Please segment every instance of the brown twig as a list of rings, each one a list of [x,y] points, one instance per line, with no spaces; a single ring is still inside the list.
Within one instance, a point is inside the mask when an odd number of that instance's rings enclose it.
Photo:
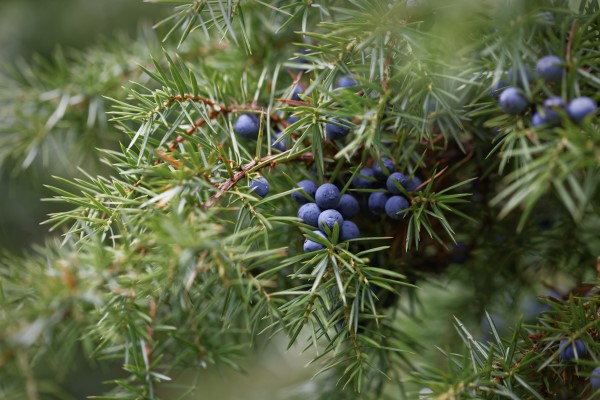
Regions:
[[[258,111],[265,114],[267,110],[263,107],[254,104],[226,106],[222,104],[217,104],[208,99],[201,96],[183,95],[185,96],[174,96],[170,99],[170,103],[177,101],[182,101],[187,100],[197,102],[201,102],[212,108],[208,115],[208,118],[201,118],[195,121],[195,122],[191,127],[186,130],[185,134],[189,136],[193,135],[196,131],[210,120],[215,119],[220,115],[225,115],[232,112],[245,111]],[[178,144],[183,142],[186,138],[182,135],[178,135],[168,147],[170,151],[174,151]],[[276,123],[281,123],[281,118],[276,114],[274,113],[269,115],[269,118]],[[300,102],[304,105],[308,105],[308,103]]]
[[[234,176],[228,179],[219,185],[217,193],[210,198],[207,202],[203,204],[203,208],[207,209],[215,205],[225,193],[233,188],[239,181],[245,177],[248,171],[260,164],[267,162],[276,157],[275,155],[269,155],[262,158],[258,161],[254,160],[247,164],[242,166],[241,170],[235,173]]]
[[[156,301],[153,299],[151,299],[149,305],[149,317],[151,321],[147,326],[146,331],[148,339],[145,345],[145,350],[147,358],[150,365],[151,346],[151,342],[153,339],[153,330],[152,323],[156,316]]]
[[[388,52],[384,59],[384,64],[383,75],[381,80],[381,84],[384,92],[388,92],[389,88],[388,84],[389,80],[391,64],[391,59],[394,48],[396,42],[395,37],[389,41]]]
[[[566,56],[567,66],[569,66],[571,62],[571,56],[572,44],[575,32],[576,24],[576,20],[573,20],[571,26],[569,33],[569,36],[566,49]]]
[[[445,171],[448,169],[448,166],[445,166],[440,172],[436,173],[436,175],[426,180],[413,191],[417,191],[419,190],[428,184],[431,180],[436,179],[446,172]]]
[[[225,193],[232,189],[238,182],[246,176],[248,172],[256,167],[260,169],[274,164],[271,160],[282,157],[278,154],[276,155],[268,155],[263,157],[258,160],[254,160],[244,166],[230,178],[226,180],[218,186],[217,192],[206,202],[202,206],[205,210],[213,206],[223,197]],[[313,159],[312,153],[302,153],[298,158],[303,161],[308,161]]]

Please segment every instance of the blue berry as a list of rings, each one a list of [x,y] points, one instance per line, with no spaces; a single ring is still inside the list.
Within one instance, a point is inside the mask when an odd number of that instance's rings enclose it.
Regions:
[[[310,252],[325,249],[325,247],[323,244],[315,242],[308,238],[306,238],[303,247],[304,252]],[[317,230],[312,232],[319,235],[324,238],[327,239],[326,235],[320,231]]]
[[[299,85],[298,85],[293,88],[291,96],[291,100],[301,101],[301,99],[299,95],[303,93],[303,88]]]
[[[547,82],[559,82],[564,74],[564,69],[562,66],[562,61],[557,56],[551,55],[546,56],[542,57],[537,61],[535,70],[537,75],[542,79]]]
[[[547,123],[546,119],[539,113],[537,112],[533,114],[531,121],[531,123],[533,127],[538,127]]]
[[[283,138],[277,142],[277,141],[282,135],[282,133],[275,133],[272,137],[271,148],[279,151],[282,152],[286,151],[286,142],[285,138]]]
[[[600,387],[600,367],[597,367],[592,370],[590,379],[592,390],[597,391]]]
[[[508,87],[500,94],[499,101],[501,107],[503,111],[509,114],[516,115],[522,113],[528,106],[528,102],[520,90],[514,87]]]
[[[390,159],[386,157],[382,157],[380,161],[382,165],[378,162],[374,162],[373,170],[375,178],[379,180],[385,180],[394,170],[394,162]]]
[[[426,114],[432,113],[438,110],[438,104],[435,98],[429,98],[429,99],[424,105],[424,109]]]
[[[513,68],[509,69],[507,76],[509,83],[518,85],[522,87],[528,86],[529,82],[533,81],[533,77],[531,72],[528,67],[524,67],[525,76],[519,71],[514,72]]]
[[[403,192],[399,189],[397,185],[406,187],[407,183],[407,177],[403,174],[399,172],[393,172],[387,179],[386,186],[389,191],[393,194],[399,194]]]
[[[334,185],[330,183],[325,183],[318,188],[315,194],[315,198],[317,205],[323,209],[335,209],[339,203],[340,197],[340,192],[338,188]]]
[[[358,172],[354,177],[352,181],[353,187],[359,189],[364,189],[371,188],[375,182],[374,171],[370,168],[361,168]]]
[[[560,355],[561,359],[565,361],[571,361],[576,358],[580,359],[585,355],[586,351],[586,347],[584,342],[579,339],[575,339],[572,343],[567,339],[562,339],[560,342],[560,348],[562,348]]]
[[[373,214],[381,215],[385,213],[385,209],[386,203],[389,197],[385,192],[374,192],[369,195],[368,202],[368,207]]]
[[[395,196],[389,197],[385,204],[385,212],[390,218],[398,220],[404,218],[405,211],[399,214],[400,211],[408,208],[409,204],[408,200],[401,196],[397,195]]]
[[[565,107],[565,103],[563,99],[559,96],[552,96],[545,100],[543,104],[544,108],[563,108]]]
[[[337,88],[345,88],[355,86],[358,84],[353,78],[351,75],[345,75],[340,77],[339,77],[337,81]]]
[[[269,184],[267,180],[263,177],[257,177],[256,179],[252,179],[250,182],[249,186],[252,191],[257,195],[264,198],[268,193],[269,191]]]
[[[570,101],[566,108],[567,113],[574,122],[578,124],[582,122],[585,117],[595,114],[598,110],[596,103],[589,97],[579,97]]]
[[[296,62],[303,63],[310,63],[310,60],[307,59],[303,57],[302,56],[311,54],[311,50],[306,48],[302,48],[299,52],[296,53],[297,57]]]
[[[496,99],[497,100],[498,100],[500,95],[504,89],[508,87],[510,85],[505,81],[503,80],[499,80],[496,84],[491,87],[490,91],[490,95]]]
[[[345,220],[342,225],[341,227],[340,236],[340,241],[342,242],[346,241],[360,237],[360,233],[359,229],[355,223],[354,222]]]
[[[451,262],[458,264],[463,264],[469,259],[470,251],[469,247],[466,243],[462,242],[458,242],[452,249],[452,253],[450,258]]]
[[[316,192],[318,187],[316,183],[311,180],[302,180],[296,185],[303,190],[308,196],[314,199]],[[303,195],[302,191],[297,191],[292,193],[291,197],[299,204],[305,204],[312,201]]]
[[[564,108],[565,104],[562,98],[558,96],[552,96],[544,101],[541,111],[538,107],[538,112],[542,118],[543,122],[544,123],[552,127],[561,125],[561,116],[557,109],[558,108]]]
[[[236,120],[233,128],[235,133],[241,137],[247,139],[257,139],[259,134],[260,126],[260,122],[257,116],[253,114],[241,114]]]
[[[408,179],[407,183],[406,184],[406,188],[408,192],[412,192],[416,190],[422,183],[421,179],[415,176],[412,178]]]
[[[343,194],[340,199],[339,203],[336,209],[340,212],[344,219],[348,219],[352,218],[358,214],[360,210],[360,207],[357,199],[353,196],[349,194]]]
[[[325,124],[326,136],[329,140],[341,139],[347,136],[349,132],[349,127],[347,121],[340,120],[333,118],[330,120],[338,124],[329,123]],[[341,123],[343,125],[337,125]]]
[[[321,231],[325,231],[324,225],[331,230],[334,230],[334,225],[337,223],[340,228],[344,220],[340,212],[335,210],[329,209],[322,212],[321,213],[318,218],[318,226]]]
[[[306,224],[316,227],[318,227],[318,218],[321,213],[321,209],[319,207],[316,203],[308,203],[303,205],[302,205],[298,211],[297,215],[299,219]]]

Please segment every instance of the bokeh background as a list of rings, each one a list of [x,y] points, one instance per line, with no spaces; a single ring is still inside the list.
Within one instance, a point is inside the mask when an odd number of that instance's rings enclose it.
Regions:
[[[0,63],[4,69],[8,66],[13,67],[22,61],[29,62],[36,56],[50,60],[53,52],[60,48],[67,52],[73,50],[84,50],[102,40],[106,40],[118,33],[125,33],[133,37],[144,26],[156,21],[166,9],[136,0],[55,0],[51,1],[35,0],[0,0]],[[75,174],[77,165],[71,165],[70,169],[36,168],[23,169],[16,165],[1,165],[0,170],[0,247],[5,251],[19,253],[31,247],[32,243],[40,243],[48,234],[48,227],[39,225],[45,220],[48,213],[60,210],[61,206],[54,203],[43,202],[39,199],[51,196],[51,192],[42,185],[51,183],[52,179],[50,175],[60,173]]]

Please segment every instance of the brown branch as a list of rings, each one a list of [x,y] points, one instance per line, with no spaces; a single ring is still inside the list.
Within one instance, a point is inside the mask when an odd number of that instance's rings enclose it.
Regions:
[[[233,177],[228,179],[219,185],[218,192],[214,195],[205,203],[202,206],[205,210],[215,205],[223,196],[226,192],[230,190],[242,179],[246,176],[248,171],[257,166],[263,163],[265,163],[278,156],[279,155],[268,155],[263,157],[258,161],[254,160],[247,164],[242,166],[241,170],[235,173]],[[266,166],[267,164],[263,165]]]
[[[392,38],[389,43],[388,51],[384,59],[384,64],[383,75],[381,81],[382,89],[383,87],[385,93],[389,91],[388,81],[389,82],[391,63],[391,58],[393,55],[393,51],[396,44],[395,38]]]
[[[261,169],[274,163],[269,161],[282,156],[278,154],[276,155],[268,155],[263,157],[258,160],[254,160],[244,166],[230,178],[226,180],[218,186],[217,193],[212,196],[209,200],[201,205],[205,210],[213,206],[230,190],[241,180],[245,177],[250,170],[256,167]],[[313,160],[313,153],[302,153],[297,157],[302,161],[309,161]]]
[[[151,299],[149,305],[149,312],[148,314],[151,321],[147,326],[146,331],[148,339],[145,345],[145,352],[148,360],[148,364],[150,365],[151,355],[151,342],[153,339],[153,330],[152,323],[156,316],[156,301],[153,299]]]
[[[210,100],[200,96],[183,95],[185,96],[175,96],[171,98],[171,102],[188,100],[196,102],[201,102],[214,109],[208,113],[208,119],[204,118],[201,118],[194,122],[192,126],[185,131],[186,135],[191,136],[201,127],[206,124],[210,120],[215,119],[220,115],[225,115],[232,112],[247,111],[258,111],[266,115],[266,108],[254,104],[246,105],[240,105],[226,106],[222,104],[218,105]],[[186,140],[185,136],[180,135],[169,145],[168,149],[171,151],[175,150],[178,144]],[[269,118],[276,123],[282,123],[281,117],[274,113],[269,115]],[[308,103],[300,102],[304,105],[308,105]]]
[[[427,185],[432,179],[436,179],[446,172],[445,171],[448,169],[448,166],[445,167],[433,177],[431,177],[423,182],[422,183],[422,184],[417,187],[414,191],[417,191]]]

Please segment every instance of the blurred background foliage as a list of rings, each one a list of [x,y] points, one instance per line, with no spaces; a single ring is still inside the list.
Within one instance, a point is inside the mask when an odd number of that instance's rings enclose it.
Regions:
[[[169,8],[145,3],[140,0],[57,0],[51,1],[29,0],[1,0],[0,5],[0,64],[7,67],[0,75],[0,87],[15,85],[25,65],[49,65],[54,67],[63,60],[77,59],[77,52],[86,52],[90,47],[107,46],[117,36],[121,44],[143,36],[159,50],[160,42],[151,32],[152,24],[170,13]],[[452,327],[454,315],[459,315],[463,321],[477,326],[482,320],[484,306],[496,317],[498,326],[506,329],[521,315],[530,318],[538,313],[541,306],[535,299],[536,294],[557,295],[541,285],[529,288],[529,294],[518,290],[528,282],[523,282],[493,298],[486,298],[494,281],[485,281],[482,287],[465,287],[466,276],[478,273],[475,269],[461,265],[461,252],[444,278],[434,279],[422,285],[417,299],[415,292],[407,293],[402,305],[404,312],[398,318],[408,336],[417,337],[424,346],[421,356],[433,364],[432,360],[444,358],[433,346],[449,346],[458,339]],[[76,167],[81,166],[92,176],[102,172],[102,166],[89,157],[95,146],[102,147],[114,145],[121,134],[110,123],[104,124],[98,120],[90,125],[90,131],[102,131],[101,135],[90,135],[91,140],[85,142],[86,149],[76,149],[59,159],[53,153],[24,168],[22,159],[0,164],[0,248],[5,252],[20,254],[49,236],[47,226],[39,226],[49,213],[58,211],[68,206],[39,200],[52,195],[43,185],[52,183],[52,174],[70,178],[78,173]],[[231,370],[206,372],[199,366],[193,366],[179,378],[186,382],[194,381],[199,387],[190,398],[243,399],[279,398],[277,393],[297,384],[302,392],[302,382],[309,386],[312,370],[303,368],[310,356],[298,357],[299,347],[283,353],[284,344],[274,340],[257,356],[244,362],[247,376]],[[80,361],[79,375],[69,375],[67,383],[62,383],[67,377],[57,377],[57,398],[79,398],[102,392],[101,380],[111,378],[111,364],[89,366]],[[81,76],[67,76],[63,78],[83,86],[87,82],[102,95],[107,88],[117,91],[128,81],[94,82],[94,73],[80,69]],[[566,293],[572,283],[563,276],[548,276],[543,283]],[[452,28],[451,32],[457,39],[457,48],[462,47],[461,40],[467,40],[464,30]],[[0,110],[0,135],[5,133],[2,129],[8,119],[16,117]],[[15,142],[4,143],[0,136],[0,151],[10,152]],[[593,264],[580,269],[587,269],[582,280],[594,278]],[[165,398],[174,398],[182,392],[174,384],[172,392],[164,392]],[[124,69],[135,68],[136,57],[130,57]],[[138,49],[149,60],[152,47]],[[462,16],[448,14],[449,26]],[[499,268],[499,275],[512,273],[507,264],[505,269]],[[68,132],[58,137],[56,145],[61,146],[61,138],[69,139]],[[497,238],[497,244],[506,240],[518,240],[510,237]],[[289,57],[290,51],[283,49],[282,59]],[[513,246],[521,251],[528,243]],[[0,105],[6,101],[14,103],[14,99],[0,99]],[[447,29],[447,24],[439,24],[439,29]],[[458,14],[459,6],[449,9]],[[278,49],[260,49],[267,53]],[[96,55],[100,58],[104,55],[100,50]],[[461,29],[471,29],[466,23]],[[497,279],[503,284],[509,279]],[[95,54],[86,53],[92,60]]]
[[[28,65],[46,64],[51,68],[55,68],[57,63],[57,52],[69,60],[76,51],[83,51],[117,36],[134,39],[140,31],[149,30],[152,23],[167,10],[135,0],[105,0],[101,1],[83,0],[60,0],[50,1],[28,0],[1,0],[0,5],[0,63],[3,67],[0,76],[0,86],[14,85],[14,75],[25,70]],[[48,227],[39,225],[49,213],[65,208],[60,204],[41,202],[41,198],[50,197],[50,192],[42,185],[51,182],[51,175],[70,176],[76,173],[76,169],[84,160],[66,156],[50,158],[41,165],[23,169],[17,159],[0,166],[0,185],[3,194],[0,198],[0,249],[14,253],[19,253],[29,248],[32,243],[40,243],[48,234]],[[86,170],[93,174],[99,172],[100,165],[96,163],[86,163]],[[0,127],[13,116],[0,112]],[[89,151],[94,143],[86,143]],[[89,75],[90,88],[94,79]],[[12,99],[0,99],[1,104]],[[9,146],[0,151],[12,151]],[[79,77],[68,77],[75,80]]]

